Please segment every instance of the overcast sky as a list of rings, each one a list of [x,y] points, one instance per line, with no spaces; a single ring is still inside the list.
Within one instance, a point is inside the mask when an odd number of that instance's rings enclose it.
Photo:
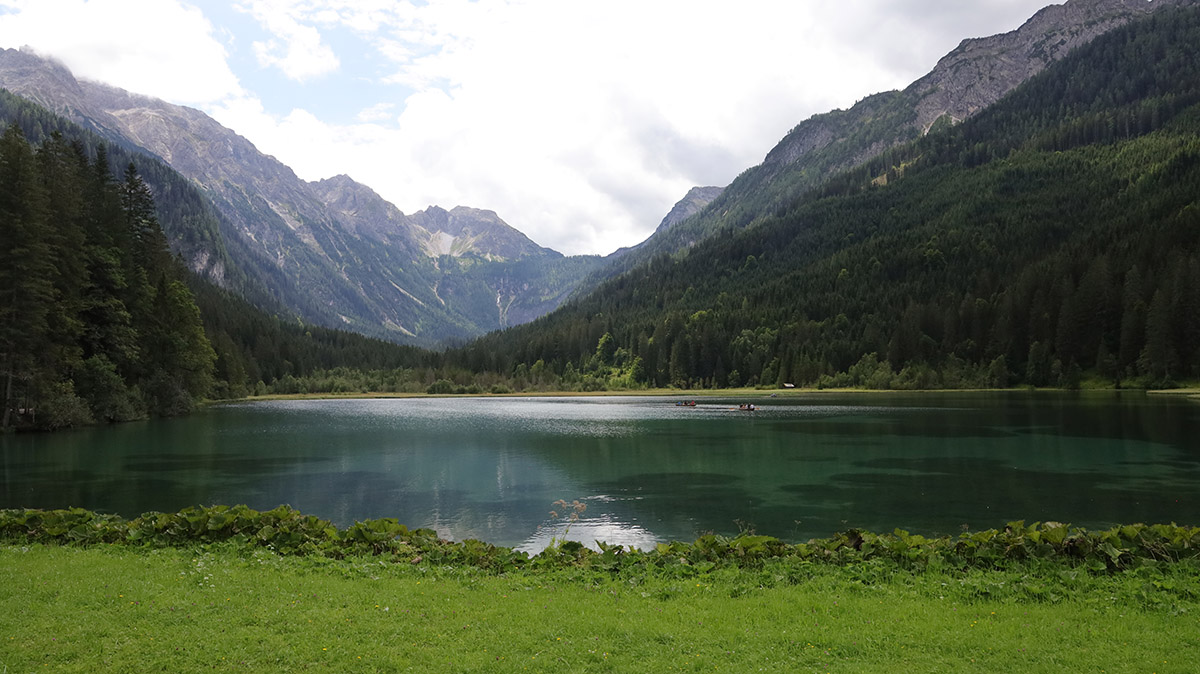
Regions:
[[[202,109],[311,181],[343,173],[373,188],[408,214],[432,204],[490,209],[540,244],[568,253],[607,253],[645,239],[677,200],[693,185],[724,185],[762,159],[793,125],[814,114],[849,106],[866,95],[905,86],[928,71],[961,40],[1014,30],[1048,0],[457,0],[0,0],[0,47],[28,46],[63,61],[76,75]]]

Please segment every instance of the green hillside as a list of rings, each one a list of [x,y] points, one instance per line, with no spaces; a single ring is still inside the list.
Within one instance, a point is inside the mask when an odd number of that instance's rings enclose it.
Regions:
[[[465,364],[504,371],[541,360],[556,373],[593,371],[598,378],[630,375],[653,385],[700,386],[811,384],[893,387],[1040,385],[1073,385],[1085,371],[1116,379],[1161,384],[1200,374],[1200,261],[1197,256],[1200,186],[1200,76],[1194,45],[1200,44],[1200,11],[1165,10],[1094,40],[962,125],[939,124],[925,136],[838,177],[756,226],[717,233],[681,257],[659,256],[529,326],[491,335],[458,354]]]

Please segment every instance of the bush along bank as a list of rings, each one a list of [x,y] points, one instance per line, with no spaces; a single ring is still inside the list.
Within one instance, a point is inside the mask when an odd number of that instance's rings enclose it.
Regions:
[[[1200,527],[1171,524],[1132,524],[1094,531],[1055,522],[1011,522],[1003,528],[963,533],[957,536],[926,537],[901,530],[880,534],[852,529],[829,537],[791,544],[770,536],[745,534],[735,536],[705,535],[692,542],[659,543],[654,549],[644,551],[599,542],[597,551],[574,541],[560,541],[535,556],[476,540],[449,542],[430,529],[410,529],[391,518],[360,521],[342,530],[323,519],[284,506],[261,512],[241,505],[186,508],[176,513],[151,512],[132,519],[77,508],[58,510],[14,509],[0,510],[0,541],[10,544],[56,544],[82,546],[112,544],[156,548],[226,543],[249,548],[266,548],[282,555],[320,556],[337,559],[362,556],[381,556],[398,563],[472,567],[492,574],[524,569],[577,567],[616,574],[650,568],[687,567],[702,573],[721,568],[757,568],[771,560],[790,560],[811,564],[849,565],[878,559],[902,569],[999,569],[1029,562],[1050,562],[1099,574],[1164,565],[1200,568]]]

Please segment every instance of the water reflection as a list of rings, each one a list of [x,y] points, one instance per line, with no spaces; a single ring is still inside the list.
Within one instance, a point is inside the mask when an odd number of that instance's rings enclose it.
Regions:
[[[195,504],[244,503],[262,510],[284,503],[343,525],[365,518],[395,517],[412,527],[431,527],[450,539],[474,538],[536,551],[554,536],[638,546],[748,528],[792,540],[827,535],[853,525],[882,531],[898,527],[930,534],[999,526],[1012,519],[1068,521],[1088,527],[1135,521],[1196,522],[1200,480],[1200,406],[1185,400],[1148,398],[1142,395],[954,394],[828,395],[755,400],[758,412],[737,411],[738,400],[706,400],[693,409],[659,398],[558,398],[359,400],[244,403],[210,408],[195,416],[57,434],[0,437],[0,507],[85,507],[132,516],[149,510],[169,511]],[[550,504],[559,499],[584,499],[589,511],[567,531],[549,520]]]
[[[547,525],[539,526],[532,535],[514,548],[532,555],[540,552],[556,541],[570,540],[579,542],[593,549],[598,549],[598,542],[622,545],[631,549],[651,549],[660,541],[660,537],[632,522],[617,521],[608,516],[582,521],[568,527],[564,525]]]

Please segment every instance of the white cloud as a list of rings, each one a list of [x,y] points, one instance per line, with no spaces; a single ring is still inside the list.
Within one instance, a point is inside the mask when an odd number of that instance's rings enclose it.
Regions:
[[[346,172],[410,213],[432,204],[490,208],[538,242],[568,253],[608,251],[641,241],[691,185],[726,183],[761,159],[792,126],[813,114],[848,106],[867,94],[904,86],[930,68],[962,39],[1014,29],[1046,0],[841,0],[835,3],[753,0],[733,4],[711,0],[609,0],[604,3],[551,0],[235,0],[271,36],[253,45],[259,62],[302,84],[270,92],[322,96],[322,83],[371,81],[339,89],[337,96],[354,96],[343,124],[318,116],[322,106],[296,98],[286,109],[264,110],[269,90],[241,92],[211,29],[195,9],[176,0],[0,0],[20,8],[20,15],[0,17],[0,40],[32,34],[78,73],[178,102],[198,102],[216,118],[312,180]],[[87,18],[84,28],[64,29],[54,18],[65,10]],[[325,39],[337,35],[339,48],[358,39],[357,51],[340,62]],[[170,28],[134,22],[136,14],[155,15]],[[149,55],[139,51],[139,40],[155,46]],[[137,79],[150,63],[157,74]],[[337,79],[319,77],[341,68]],[[258,37],[233,35],[245,44]]]
[[[605,252],[638,242],[652,231],[674,202],[695,184],[724,184],[756,162],[799,120],[899,82],[851,50],[827,44],[806,3],[742,2],[733,11],[726,3],[649,3],[618,0],[580,12],[578,6],[555,2],[532,2],[511,6],[499,21],[450,13],[433,17],[439,32],[454,36],[443,50],[398,66],[397,77],[412,82],[444,82],[465,123],[447,134],[457,142],[449,151],[472,155],[474,163],[487,165],[466,188],[473,195],[498,199],[489,207],[518,209],[522,203],[548,202],[544,210],[521,223],[535,240],[566,249]],[[528,170],[529,183],[512,185],[510,163]],[[841,68],[812,68],[819,59],[837,61]],[[424,121],[444,127],[456,118],[443,116]],[[496,135],[512,141],[504,146],[487,141]]]
[[[198,9],[186,3],[172,0],[7,0],[2,5],[13,13],[0,15],[0,46],[11,48],[30,46],[40,53],[52,55],[64,63],[76,76],[108,83],[134,92],[146,94],[185,104],[204,104],[237,93],[240,89],[237,79],[227,64],[224,46],[213,37],[213,27]]]
[[[820,22],[827,27],[834,40],[843,43],[854,43],[870,59],[914,79],[929,70],[939,58],[955,48],[963,39],[989,36],[1015,29],[1040,9],[1051,4],[1050,0],[881,0],[840,0],[835,3],[819,3],[817,7]]]
[[[850,47],[831,43],[803,3],[745,2],[732,11],[726,3],[613,1],[599,6],[552,0],[451,0],[425,5],[310,2],[292,18],[358,30],[391,66],[387,81],[416,91],[405,100],[384,100],[365,110],[360,122],[383,121],[374,115],[392,104],[399,108],[397,129],[364,124],[339,127],[291,114],[276,120],[273,133],[260,117],[254,141],[310,179],[345,172],[368,184],[409,213],[434,203],[449,207],[460,204],[493,209],[538,242],[566,252],[606,252],[644,239],[675,201],[695,184],[723,184],[757,161],[799,119],[903,82]],[[325,144],[300,147],[293,141],[302,128],[312,139],[324,134]],[[250,127],[228,113],[221,118],[235,129]],[[840,68],[811,68],[811,62],[836,61]]]
[[[238,8],[249,13],[274,37],[266,41],[253,42],[253,49],[261,67],[277,67],[289,78],[300,82],[336,71],[340,64],[332,49],[323,43],[321,33],[316,27],[303,24],[300,18],[306,15],[306,6],[292,0],[250,0],[248,4]]]
[[[395,111],[396,103],[382,102],[373,105],[360,111],[356,117],[357,121],[370,123],[386,121],[394,119],[396,115]]]

